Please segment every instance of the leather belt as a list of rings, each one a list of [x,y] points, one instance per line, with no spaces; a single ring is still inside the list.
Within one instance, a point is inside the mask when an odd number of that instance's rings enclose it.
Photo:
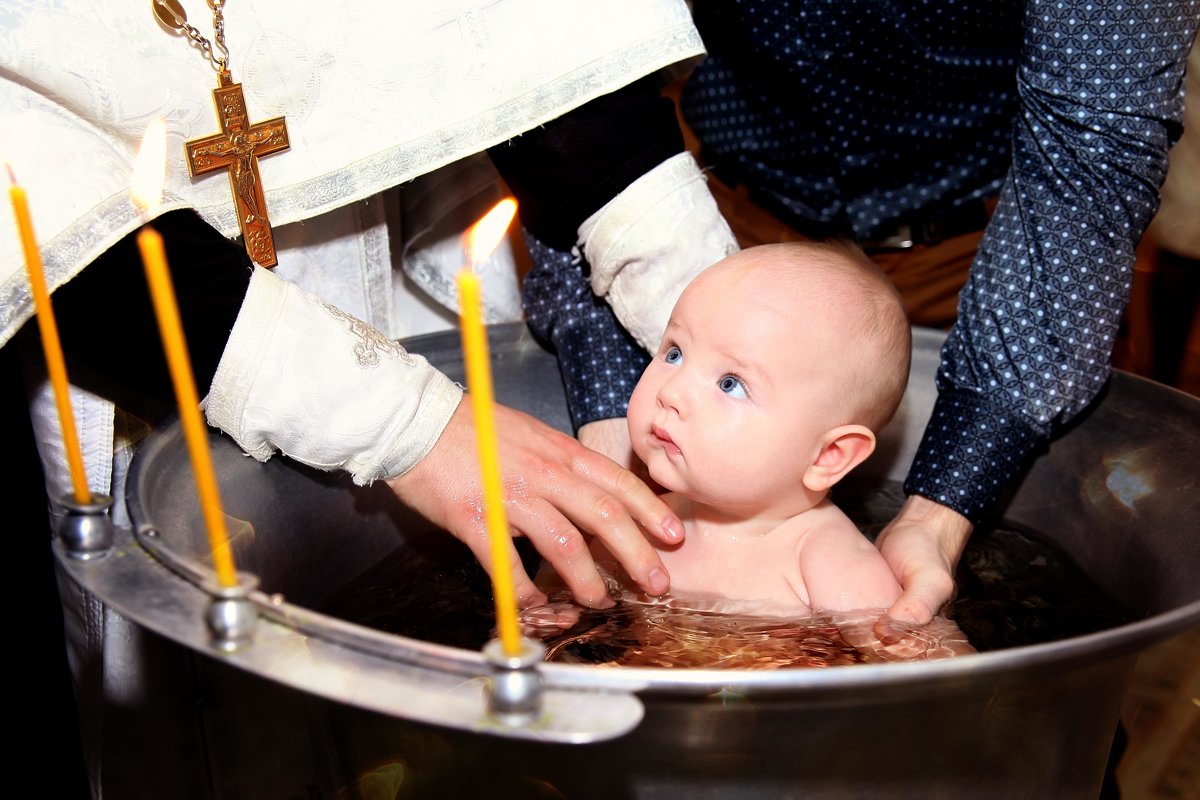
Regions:
[[[864,250],[905,250],[920,245],[933,245],[954,237],[983,230],[987,224],[999,198],[992,197],[982,200],[972,200],[951,208],[915,214],[879,231],[869,241],[857,241]],[[767,192],[758,192],[751,189],[754,181],[743,181],[737,168],[721,161],[706,151],[701,152],[708,171],[731,190],[744,185],[749,200],[788,225],[803,236],[815,239],[838,238],[855,238],[848,220],[844,218],[834,221],[822,222],[806,219]]]
[[[963,205],[930,213],[924,216],[912,218],[881,230],[872,240],[858,242],[864,250],[903,250],[919,245],[933,245],[954,237],[983,230],[989,221],[992,204],[982,200],[975,200]]]

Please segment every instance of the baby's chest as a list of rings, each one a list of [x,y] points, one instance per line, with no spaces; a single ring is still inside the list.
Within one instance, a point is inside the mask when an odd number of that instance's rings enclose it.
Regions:
[[[693,542],[670,553],[663,554],[664,563],[670,575],[673,592],[713,593],[732,598],[749,600],[764,599],[783,602],[808,599],[803,585],[797,548],[793,542],[725,542],[718,546],[706,546],[701,542]]]

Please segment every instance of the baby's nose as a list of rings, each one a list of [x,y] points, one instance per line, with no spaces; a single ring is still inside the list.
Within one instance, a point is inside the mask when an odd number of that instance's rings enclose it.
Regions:
[[[672,409],[682,416],[685,411],[687,393],[684,389],[683,382],[678,376],[666,381],[660,387],[658,394],[659,404],[666,408]]]

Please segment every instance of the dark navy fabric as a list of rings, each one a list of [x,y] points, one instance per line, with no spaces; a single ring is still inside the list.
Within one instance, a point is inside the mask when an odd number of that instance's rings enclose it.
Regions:
[[[608,304],[593,293],[579,256],[549,247],[526,228],[523,233],[535,266],[526,277],[522,289],[526,323],[534,337],[557,354],[573,424],[576,430],[587,423],[626,415],[629,396],[651,358],[622,327]]]
[[[1021,32],[1021,5],[1010,2],[865,2],[861,0],[767,0],[763,2],[696,2],[694,16],[709,53],[683,89],[682,106],[685,117],[703,145],[704,159],[726,182],[746,184],[752,198],[805,232],[851,235],[861,241],[882,237],[881,227],[920,210],[939,209],[996,195],[1006,170],[1010,124],[1018,104],[1016,69]]]
[[[1106,0],[904,0],[758,0],[696,3],[695,17],[710,54],[684,88],[684,111],[719,175],[747,185],[753,196],[803,230],[821,226],[865,238],[911,216],[1000,194],[1000,199],[960,298],[958,320],[942,350],[937,403],[904,489],[934,499],[977,521],[994,509],[1005,489],[1052,434],[1089,404],[1109,377],[1111,349],[1131,284],[1134,250],[1157,205],[1169,148],[1180,134],[1183,71],[1200,15],[1200,0],[1137,2]],[[585,380],[588,388],[611,398],[613,390]],[[587,267],[558,260],[552,269]]]

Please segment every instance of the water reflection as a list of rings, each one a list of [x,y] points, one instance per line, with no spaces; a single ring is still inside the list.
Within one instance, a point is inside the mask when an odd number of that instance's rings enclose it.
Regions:
[[[734,607],[685,607],[674,601],[656,602],[622,595],[619,611],[597,612],[575,607],[562,597],[549,608],[524,613],[527,632],[546,642],[554,660],[608,665],[699,666],[770,669],[785,666],[823,666],[943,657],[962,648],[955,631],[945,627],[894,632],[880,642],[875,618],[837,619],[828,616],[801,619],[765,618]],[[956,571],[957,595],[938,624],[957,626],[974,649],[982,652],[1047,642],[1108,629],[1131,621],[1129,616],[1097,588],[1064,552],[1036,532],[985,524],[974,531]],[[478,650],[494,635],[494,606],[489,578],[463,545],[447,534],[435,533],[404,546],[353,581],[332,592],[315,610],[377,630],[440,644]],[[904,499],[900,485],[848,481],[835,487],[834,499],[872,540],[895,513]],[[538,571],[539,559],[523,538],[515,542],[530,575]]]
[[[738,610],[736,605],[709,603],[707,608],[676,599],[659,600],[626,592],[618,587],[613,592],[620,599],[616,607],[599,611],[576,606],[564,590],[553,591],[548,604],[522,612],[522,633],[546,644],[548,661],[616,666],[762,670],[940,659],[975,652],[964,633],[947,617],[938,617],[928,626],[899,628],[879,610],[850,613],[797,616],[766,615]]]

